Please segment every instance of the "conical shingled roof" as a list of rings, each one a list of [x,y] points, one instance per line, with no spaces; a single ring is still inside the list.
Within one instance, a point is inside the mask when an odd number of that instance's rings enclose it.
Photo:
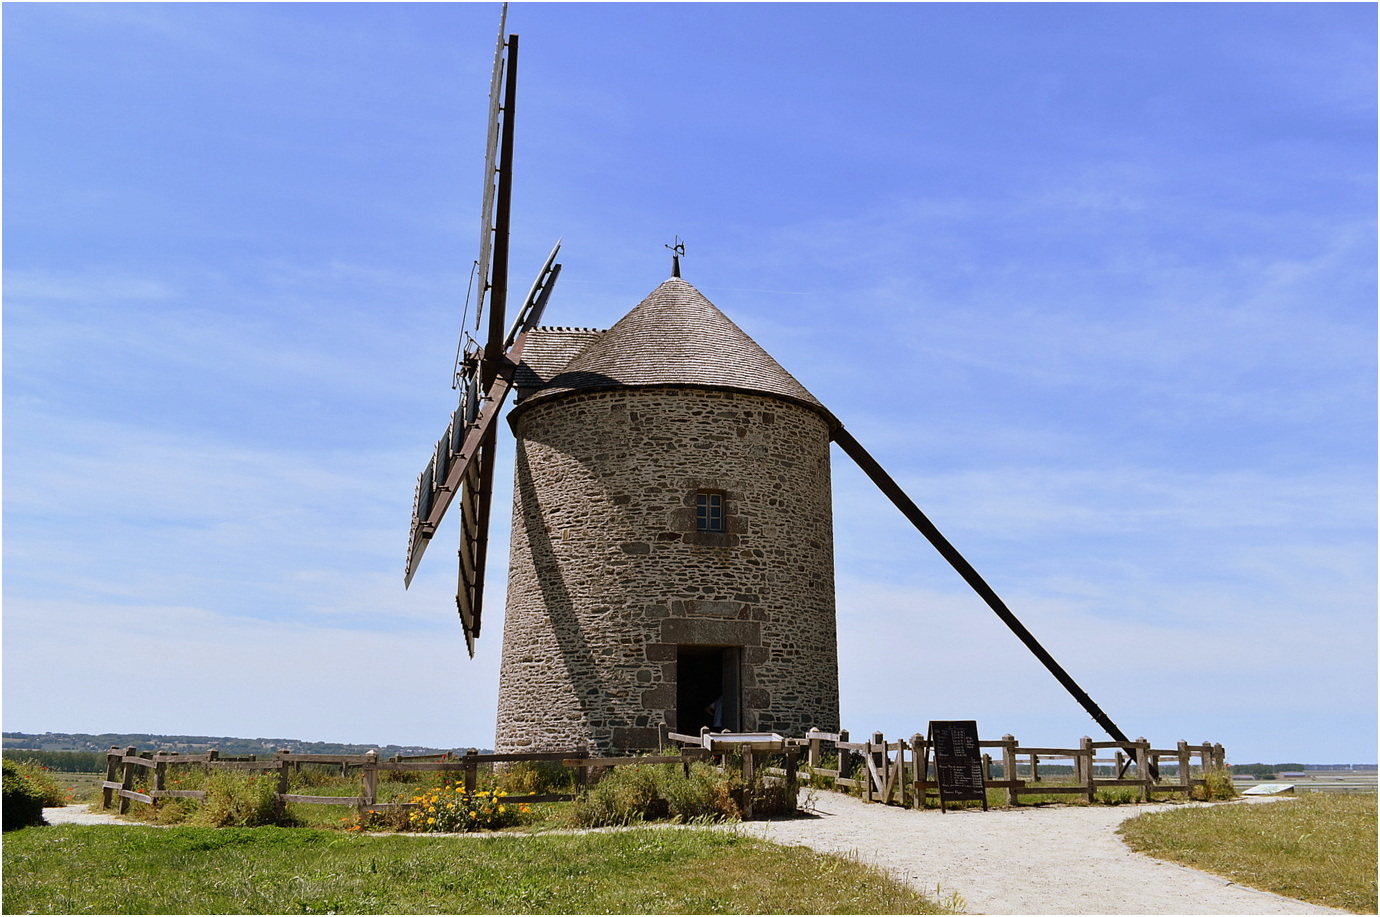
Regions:
[[[630,386],[687,386],[744,391],[775,396],[817,409],[833,427],[838,422],[827,409],[748,335],[689,283],[675,276],[661,284],[635,308],[577,354],[550,382],[521,403],[525,405],[567,393]]]

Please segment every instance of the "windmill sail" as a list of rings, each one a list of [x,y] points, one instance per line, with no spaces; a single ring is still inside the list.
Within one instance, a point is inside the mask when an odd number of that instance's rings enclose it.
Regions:
[[[490,88],[490,101],[480,239],[479,278],[479,312],[488,296],[490,309],[488,338],[477,365],[470,363],[463,372],[461,403],[417,488],[403,580],[409,586],[421,558],[440,521],[476,460],[481,468],[492,465],[493,437],[489,430],[511,382],[512,368],[505,366],[504,329],[508,263],[508,229],[511,192],[513,121],[516,91],[517,35],[505,35],[507,3],[503,4]],[[486,521],[491,477],[480,474],[469,489],[477,520]],[[482,590],[483,548],[470,552],[471,559],[478,558],[478,582]],[[463,434],[454,427],[462,415],[466,420]],[[472,648],[473,632],[467,623],[466,632]]]
[[[474,374],[466,377],[461,387],[461,400],[437,449],[418,481],[405,572],[405,584],[409,585],[427,545],[459,490],[462,481],[468,481],[469,467],[483,449],[485,437],[509,392],[530,331],[539,323],[562,267],[555,261],[561,245],[557,242],[532,287],[507,340],[512,342],[501,356],[497,378],[487,390],[482,391]],[[438,456],[445,454],[446,474],[436,474]],[[477,498],[482,489],[476,479],[471,486]]]

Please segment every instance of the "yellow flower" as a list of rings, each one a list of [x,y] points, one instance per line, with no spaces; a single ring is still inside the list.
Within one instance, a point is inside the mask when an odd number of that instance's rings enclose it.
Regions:
[[[476,812],[472,810],[469,812],[469,816],[472,818],[476,817]]]
[[[429,825],[430,824],[434,824],[436,821],[435,817],[429,817],[427,821]]]

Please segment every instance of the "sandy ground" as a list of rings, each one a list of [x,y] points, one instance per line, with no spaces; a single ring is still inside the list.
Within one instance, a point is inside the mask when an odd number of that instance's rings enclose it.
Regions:
[[[1010,810],[915,811],[863,802],[840,794],[820,792],[812,796],[813,817],[736,825],[728,828],[786,845],[800,845],[824,852],[848,855],[881,868],[932,897],[962,896],[965,911],[976,914],[1027,915],[1066,914],[1249,915],[1346,913],[1244,887],[1215,876],[1134,853],[1115,836],[1117,824],[1138,814],[1170,808],[1164,805],[1100,807],[1046,807]],[[114,817],[83,805],[44,809],[49,824],[126,824]]]
[[[862,802],[848,796],[820,792],[813,799],[816,818],[744,823],[740,831],[786,845],[803,845],[819,851],[855,856],[940,899],[957,892],[967,913],[1015,915],[1078,914],[1296,914],[1345,913],[1237,885],[1222,878],[1132,852],[1114,833],[1120,822],[1143,812],[1164,810],[1168,805],[1052,807],[1006,810],[916,811]]]

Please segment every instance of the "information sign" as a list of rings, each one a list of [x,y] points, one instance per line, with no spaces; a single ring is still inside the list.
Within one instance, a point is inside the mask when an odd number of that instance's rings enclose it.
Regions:
[[[928,739],[934,758],[941,807],[941,811],[946,811],[946,803],[952,801],[981,801],[985,811],[987,807],[985,781],[982,766],[976,721],[930,721]]]

